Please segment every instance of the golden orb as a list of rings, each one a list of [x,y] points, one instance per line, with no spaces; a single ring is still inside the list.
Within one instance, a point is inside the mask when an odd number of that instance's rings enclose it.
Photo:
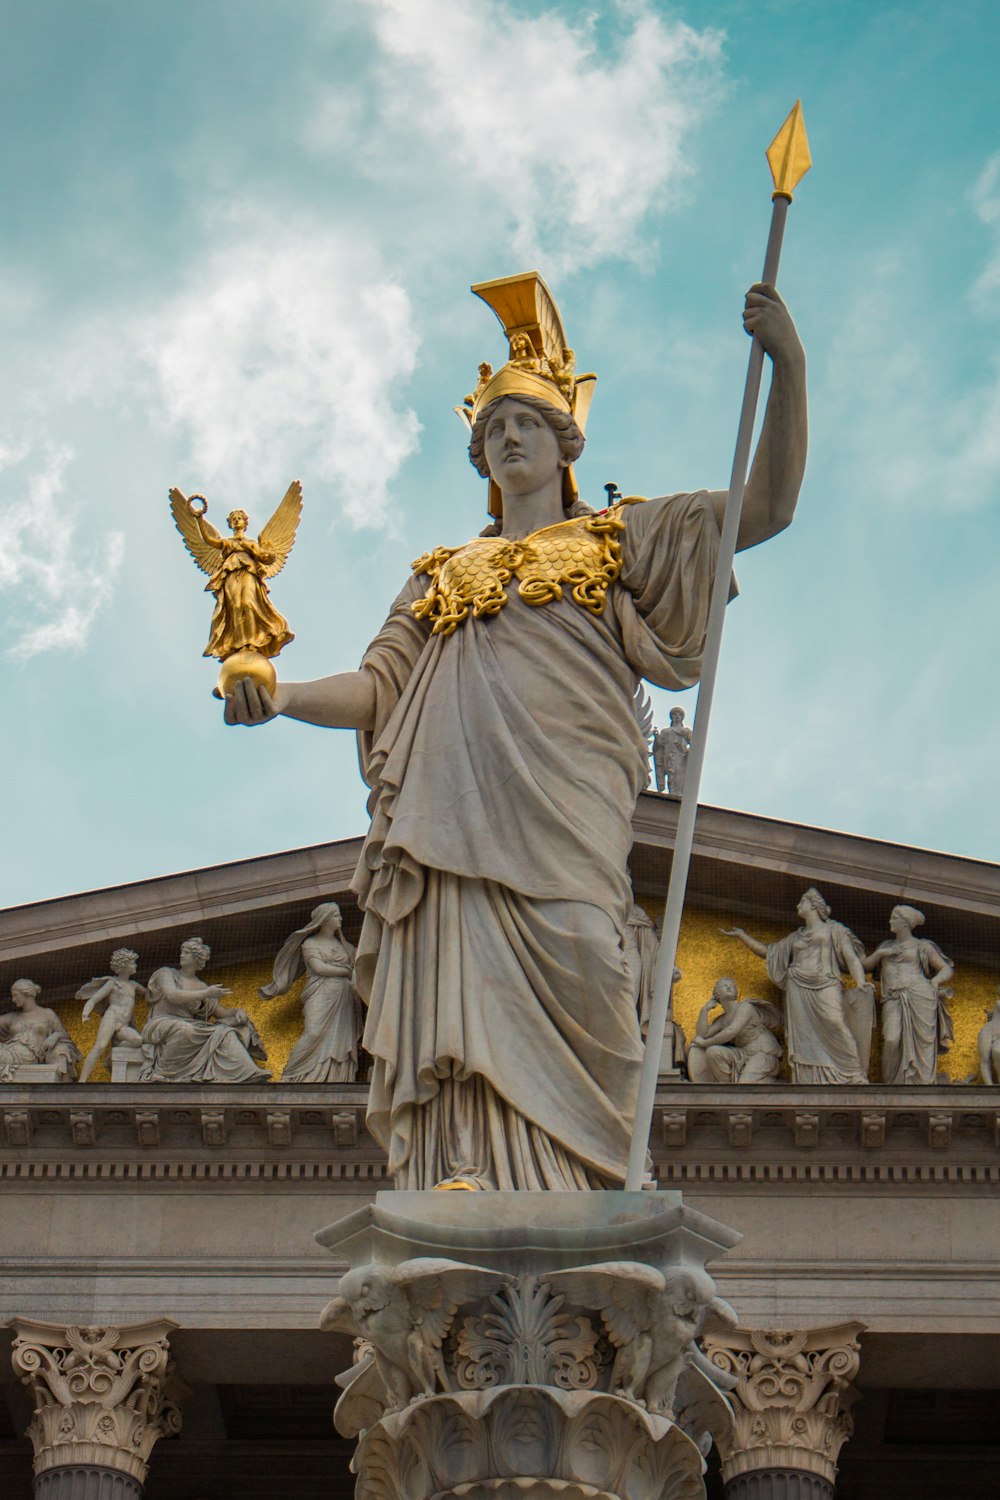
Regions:
[[[218,681],[213,693],[218,698],[223,698],[232,691],[238,681],[243,678],[250,678],[258,687],[266,690],[272,696],[277,683],[277,675],[271,660],[254,649],[243,648],[226,657],[221,664]]]

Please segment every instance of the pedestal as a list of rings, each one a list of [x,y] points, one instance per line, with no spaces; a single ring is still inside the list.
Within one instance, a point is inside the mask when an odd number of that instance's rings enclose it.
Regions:
[[[64,1081],[64,1075],[58,1067],[52,1064],[22,1064],[14,1069],[11,1076],[11,1081],[16,1084],[57,1084]]]
[[[714,1433],[732,1424],[728,1403],[695,1341],[709,1317],[731,1324],[736,1316],[718,1296],[704,1265],[737,1243],[738,1233],[684,1206],[678,1193],[398,1193],[380,1193],[374,1203],[316,1235],[320,1243],[351,1265],[321,1325],[355,1335],[356,1363],[342,1375],[334,1423],[344,1436],[356,1436],[357,1500],[522,1500],[526,1492],[542,1500],[703,1500],[703,1457]]]
[[[144,1060],[144,1056],[141,1046],[122,1044],[113,1047],[111,1053],[111,1082],[122,1083],[138,1081]]]

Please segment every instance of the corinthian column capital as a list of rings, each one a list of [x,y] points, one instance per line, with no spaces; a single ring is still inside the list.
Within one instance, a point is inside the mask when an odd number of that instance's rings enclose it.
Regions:
[[[49,1470],[84,1465],[119,1472],[141,1487],[145,1481],[150,1453],[158,1438],[180,1430],[181,1420],[178,1402],[184,1391],[173,1375],[168,1339],[176,1324],[168,1320],[118,1327],[65,1326],[16,1317],[9,1325],[15,1335],[12,1348],[13,1369],[34,1398],[34,1414],[26,1433],[33,1445],[35,1481]]]
[[[720,1441],[723,1480],[728,1484],[755,1470],[794,1470],[811,1474],[833,1487],[840,1449],[853,1430],[850,1408],[858,1396],[851,1384],[860,1366],[859,1337],[865,1325],[852,1323],[810,1330],[758,1331],[734,1329],[703,1335],[703,1346],[711,1362],[736,1380],[735,1387],[728,1392],[736,1417],[732,1437]]]

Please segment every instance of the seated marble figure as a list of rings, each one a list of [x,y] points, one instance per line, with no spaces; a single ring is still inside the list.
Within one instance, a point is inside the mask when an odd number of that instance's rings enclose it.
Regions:
[[[781,1024],[781,1015],[777,1008],[767,1002],[754,999],[741,999],[734,979],[723,977],[716,982],[711,996],[699,1013],[695,1035],[689,1044],[687,1062],[689,1079],[696,1083],[761,1083],[776,1080],[780,1069],[782,1046],[774,1032]],[[722,1012],[712,1020],[711,1015],[719,1006]]]
[[[13,1082],[23,1068],[45,1066],[56,1069],[58,1082],[75,1082],[77,1066],[81,1059],[81,1053],[70,1037],[56,1012],[37,1003],[42,987],[28,979],[18,979],[11,987],[12,1010],[0,1016],[0,1082]]]
[[[211,956],[210,948],[196,936],[183,942],[178,968],[162,967],[149,980],[149,1017],[141,1035],[144,1058],[141,1081],[176,1083],[206,1082],[217,1083],[266,1082],[271,1072],[259,1067],[254,1059],[267,1057],[255,1028],[243,1008],[229,1008],[219,1002],[229,991],[220,985],[206,984],[197,977]]]

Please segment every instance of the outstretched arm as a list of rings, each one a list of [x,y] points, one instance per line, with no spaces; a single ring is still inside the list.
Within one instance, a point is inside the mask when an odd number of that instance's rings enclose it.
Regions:
[[[762,430],[746,486],[736,549],[743,550],[761,543],[788,527],[793,517],[805,468],[808,433],[804,351],[787,308],[773,287],[757,282],[747,294],[743,319],[747,332],[757,337],[772,360],[773,370]],[[713,491],[711,497],[721,529],[728,491]]]
[[[373,677],[365,670],[343,673],[306,683],[278,683],[273,696],[249,679],[241,679],[225,700],[225,723],[250,726],[265,723],[280,715],[326,727],[368,730],[373,727],[375,715],[375,685]]]
[[[752,937],[743,929],[738,927],[731,929],[720,929],[721,934],[728,937],[736,937],[751,951],[761,958],[767,958],[767,945]]]

